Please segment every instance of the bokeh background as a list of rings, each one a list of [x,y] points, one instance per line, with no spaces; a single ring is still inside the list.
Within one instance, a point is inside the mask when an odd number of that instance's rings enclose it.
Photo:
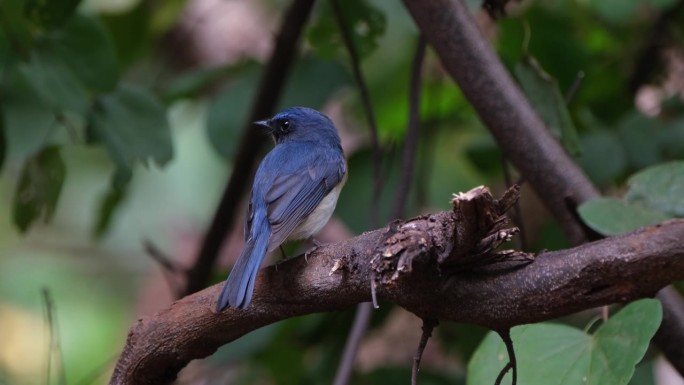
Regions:
[[[0,201],[0,384],[106,384],[132,322],[170,304],[184,277],[161,266],[144,247],[149,242],[180,271],[192,264],[233,167],[232,161],[265,63],[273,47],[275,34],[289,2],[280,0],[4,0],[0,5],[0,96],[2,165]],[[481,27],[509,69],[592,180],[608,195],[622,196],[626,178],[635,171],[684,156],[684,2],[677,0],[599,0],[522,1],[509,4],[506,18],[493,20],[472,0],[468,4]],[[345,49],[328,0],[317,3],[279,106],[305,105],[325,111],[339,127],[351,172],[333,220],[320,237],[333,241],[389,222],[407,124],[410,70],[419,32],[399,1],[355,0],[342,3],[361,58],[361,67],[370,92],[383,151],[382,166],[383,192],[373,203],[373,160],[367,121]],[[502,155],[470,106],[429,49],[423,71],[420,144],[406,217],[449,208],[451,194],[484,184],[501,193],[506,186]],[[332,382],[354,313],[350,311],[301,317],[260,329],[183,370],[181,383],[315,384]],[[353,384],[406,382],[420,331],[420,319],[386,303],[374,312],[369,332],[360,349]],[[441,324],[426,350],[421,377],[423,384],[463,383],[467,361],[487,330],[468,325]],[[529,187],[524,187],[521,208],[527,250],[560,249],[569,244]],[[227,239],[213,282],[222,282],[240,249],[242,225]],[[656,384],[651,368],[658,357],[653,353],[639,367],[632,384]],[[560,108],[551,95],[566,97],[568,114],[553,112]],[[583,326],[592,315],[579,315],[563,321]],[[368,213],[377,209],[378,224],[371,225]],[[289,245],[289,253],[305,250],[306,245]],[[264,135],[265,151],[271,140]]]

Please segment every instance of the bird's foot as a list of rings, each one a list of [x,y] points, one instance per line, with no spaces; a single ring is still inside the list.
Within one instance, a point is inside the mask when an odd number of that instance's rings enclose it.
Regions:
[[[322,246],[326,245],[326,243],[323,243],[319,241],[314,238],[311,238],[311,242],[312,242],[314,246],[310,248],[304,253],[305,261],[306,262],[308,263],[308,256],[312,253],[317,249]]]

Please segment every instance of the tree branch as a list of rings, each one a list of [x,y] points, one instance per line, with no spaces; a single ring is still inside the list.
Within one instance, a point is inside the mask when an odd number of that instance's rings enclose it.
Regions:
[[[426,2],[419,0],[403,0],[422,33],[438,55],[445,69],[456,82],[495,138],[505,155],[525,177],[558,221],[571,241],[577,245],[587,239],[585,228],[576,217],[575,208],[579,203],[598,196],[598,192],[551,134],[506,70],[487,41],[479,30],[467,8],[461,0],[435,0]]]
[[[684,220],[673,220],[628,234],[610,238],[566,250],[543,253],[525,268],[511,269],[507,257],[520,255],[510,251],[497,252],[495,247],[509,238],[514,229],[506,229],[503,214],[514,202],[515,191],[496,202],[484,187],[458,196],[453,202],[455,210],[418,217],[405,222],[395,222],[387,228],[372,231],[342,242],[321,247],[309,254],[308,261],[300,257],[261,270],[258,276],[252,303],[248,309],[214,312],[215,302],[221,287],[220,283],[180,300],[153,316],[141,318],[131,329],[126,345],[113,374],[111,384],[157,384],[172,381],[179,370],[191,360],[208,356],[220,346],[262,326],[296,316],[318,312],[341,310],[370,299],[370,281],[376,280],[379,298],[399,305],[423,318],[472,323],[498,330],[521,324],[547,320],[597,306],[651,296],[674,280],[684,278]],[[495,262],[502,259],[501,266],[493,265],[481,266],[485,262]]]
[[[315,0],[294,0],[284,17],[280,31],[275,38],[276,42],[274,50],[262,76],[257,93],[246,123],[234,162],[234,168],[194,265],[188,272],[185,295],[193,293],[205,287],[209,280],[217,257],[226,236],[234,226],[238,204],[249,185],[263,139],[256,130],[251,129],[252,122],[273,114],[296,54],[299,38],[313,6]]]
[[[373,108],[369,90],[364,78],[361,68],[361,59],[356,49],[350,28],[345,19],[344,14],[338,0],[331,0],[334,14],[341,34],[342,40],[348,52],[353,75],[359,89],[363,107],[368,122],[373,156],[373,194],[371,200],[372,204],[370,210],[370,226],[374,227],[378,225],[378,211],[377,207],[383,185],[383,180],[381,171],[382,161],[382,150],[379,139],[376,116]]]
[[[403,0],[422,33],[440,58],[445,69],[456,82],[495,138],[502,151],[527,180],[557,220],[572,243],[578,244],[597,237],[582,222],[576,213],[576,207],[583,202],[598,196],[598,191],[552,136],[510,76],[479,29],[462,0],[435,0],[427,2],[416,0]],[[684,310],[677,308],[670,308],[675,302],[658,295],[669,317],[664,319],[658,334],[684,337]],[[679,339],[677,343],[662,344],[662,339],[656,339],[656,343],[680,373],[684,373],[684,339]]]

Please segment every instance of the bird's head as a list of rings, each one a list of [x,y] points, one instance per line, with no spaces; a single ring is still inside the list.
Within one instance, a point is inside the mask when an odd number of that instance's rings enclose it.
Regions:
[[[277,145],[278,144],[293,141],[308,141],[323,145],[340,146],[340,139],[337,130],[330,119],[321,113],[313,109],[304,107],[294,107],[283,110],[269,119],[255,122],[254,124],[265,128],[271,133]]]

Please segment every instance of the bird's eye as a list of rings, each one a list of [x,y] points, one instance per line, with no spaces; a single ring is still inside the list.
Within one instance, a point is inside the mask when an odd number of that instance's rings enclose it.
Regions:
[[[287,133],[290,129],[290,124],[289,120],[284,120],[280,121],[280,128],[282,132]]]

